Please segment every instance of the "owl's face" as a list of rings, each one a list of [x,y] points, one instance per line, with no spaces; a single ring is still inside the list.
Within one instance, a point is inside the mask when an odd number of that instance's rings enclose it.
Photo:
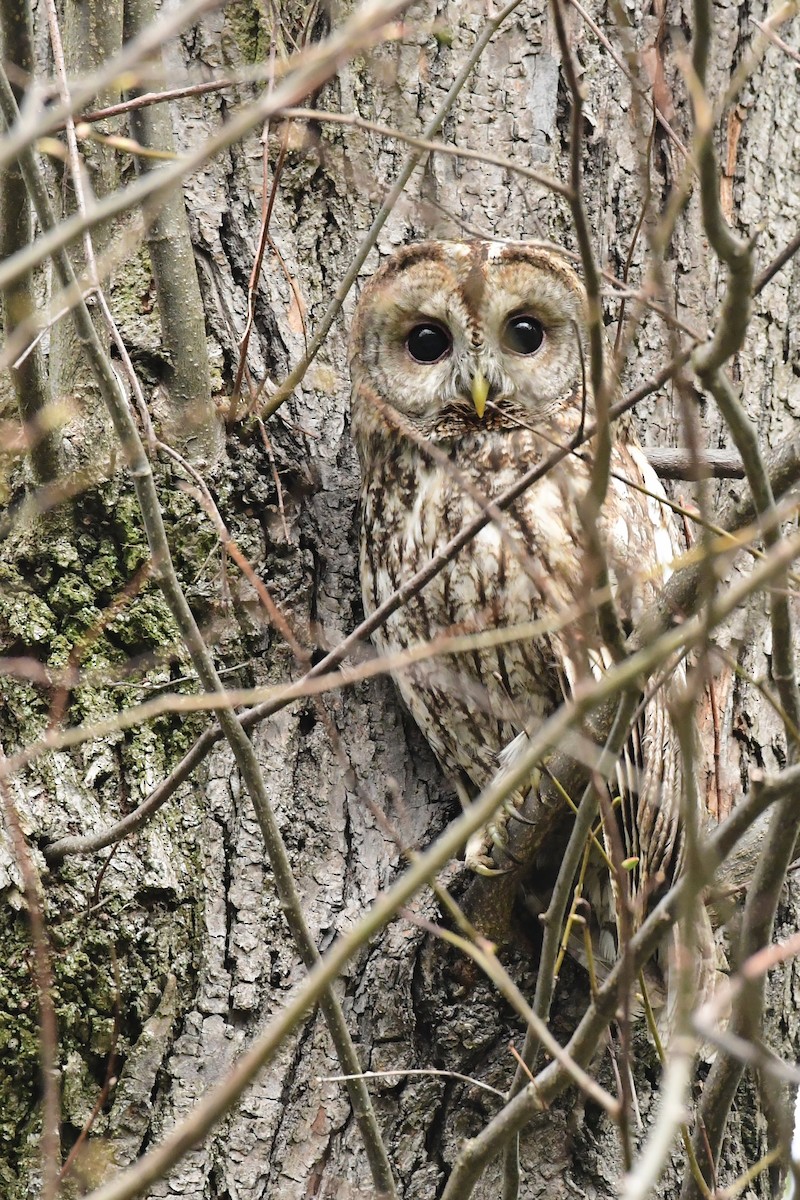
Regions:
[[[363,383],[417,427],[433,435],[441,422],[451,429],[459,417],[473,428],[482,421],[488,401],[488,419],[508,414],[535,426],[569,406],[580,406],[583,383],[581,360],[585,327],[585,294],[577,274],[552,250],[523,243],[513,245],[479,242],[424,242],[402,249],[379,270],[361,294],[351,339],[351,362],[356,392]]]

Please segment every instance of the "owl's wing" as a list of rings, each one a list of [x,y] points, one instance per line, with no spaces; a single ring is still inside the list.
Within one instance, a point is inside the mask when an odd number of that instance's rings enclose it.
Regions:
[[[624,825],[629,857],[639,859],[635,874],[645,906],[653,897],[649,894],[668,884],[679,867],[682,855],[682,775],[680,749],[669,712],[671,698],[686,680],[683,660],[672,664],[649,681],[620,768],[629,803],[622,809],[627,815]],[[618,488],[628,488],[623,508],[629,526],[625,545],[629,555],[626,567],[617,566],[616,571],[626,570],[627,578],[621,589],[629,610],[625,615],[636,622],[672,574],[674,562],[684,552],[661,483],[639,446],[628,444],[619,447],[620,458],[628,464],[621,474],[648,494],[618,480],[612,496],[623,498]],[[615,554],[613,543],[609,547],[610,554]]]
[[[626,858],[632,861],[626,877],[636,926],[679,873],[683,858],[684,793],[680,747],[670,716],[670,703],[686,681],[683,660],[667,664],[648,684],[625,746],[617,764],[615,781],[620,801],[620,829]],[[641,449],[634,444],[619,444],[614,453],[616,476],[609,489],[603,531],[618,612],[625,623],[638,621],[668,579],[684,549],[661,484]],[[698,1004],[713,994],[717,978],[715,944],[707,911],[701,904],[694,915],[692,936],[696,991]],[[668,1037],[673,1025],[677,1002],[676,974],[670,970],[670,959],[677,953],[680,935],[676,926],[667,936],[657,958],[664,977],[663,1007],[659,1021],[662,1034]],[[601,642],[587,655],[591,671],[598,677],[613,664],[611,653]],[[597,903],[603,951],[602,930],[610,915]],[[575,670],[567,655],[564,665],[568,678]]]
[[[683,663],[676,663],[649,682],[617,766],[615,782],[610,788],[620,800],[620,827],[626,859],[632,860],[629,879],[635,915],[641,920],[655,894],[670,882],[681,861],[682,785],[679,747],[669,715],[670,697],[686,678]],[[599,527],[617,612],[625,627],[630,628],[653,602],[683,550],[661,483],[639,447],[630,443],[616,443],[612,458],[612,476]],[[569,485],[562,482],[561,539],[549,538],[547,570],[553,609],[566,611],[585,595],[592,579],[580,547],[584,540],[573,502],[586,483],[572,477],[573,496],[569,497]],[[572,695],[579,679],[589,675],[599,678],[614,664],[611,648],[604,644],[591,617],[582,625],[575,621],[550,639],[565,699]],[[548,506],[537,497],[537,521],[547,521]]]

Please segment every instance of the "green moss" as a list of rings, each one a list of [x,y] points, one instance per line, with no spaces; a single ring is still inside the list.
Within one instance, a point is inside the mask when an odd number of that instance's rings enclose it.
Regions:
[[[36,1008],[36,999],[31,970],[31,953],[22,916],[7,908],[0,910],[0,953],[4,966],[0,976],[0,1195],[12,1197],[12,1185],[18,1186],[18,1175],[28,1164],[38,1140],[38,1115],[36,1101],[39,1090],[39,1035]]]
[[[129,650],[160,647],[166,644],[179,644],[180,635],[167,603],[160,592],[149,591],[137,598],[136,602],[127,607],[113,619],[109,627],[109,636]]]
[[[85,578],[96,594],[104,593],[108,594],[119,585],[119,567],[116,554],[110,545],[104,544],[99,549],[99,553],[85,564],[84,571]]]
[[[133,492],[126,491],[116,497],[113,509],[107,512],[107,531],[116,544],[117,554],[129,576],[149,560],[149,550],[143,530],[138,500]]]
[[[115,1049],[122,1060],[138,1036],[152,996],[142,1000],[143,989],[135,979],[122,977],[119,996],[114,965],[120,927],[108,910],[102,926],[83,916],[60,927],[51,959],[54,980],[53,993],[59,1037],[59,1060],[63,1073],[62,1112],[66,1144],[74,1137],[95,1104],[107,1070],[109,1054]],[[0,1194],[7,1200],[29,1195],[25,1181],[35,1167],[40,1137],[38,1096],[40,1091],[39,1036],[36,993],[32,975],[32,953],[25,915],[0,908],[0,1083]],[[101,1113],[95,1127],[101,1133],[104,1121]],[[147,929],[146,939],[153,940],[153,931]]]
[[[155,355],[161,355],[161,329],[149,256],[146,245],[141,244],[134,253],[115,269],[112,281],[111,296],[115,320],[126,344],[136,346],[139,351],[146,350]]]
[[[71,537],[60,536],[50,543],[50,555],[53,565],[65,569],[75,568],[79,563],[79,555],[74,541]]]
[[[85,679],[70,691],[69,723],[83,723],[105,718],[146,697],[151,689],[120,686],[132,662],[182,654],[180,634],[157,582],[135,576],[150,559],[137,499],[123,477],[116,477],[80,495],[70,513],[20,534],[3,547],[0,563],[0,650],[30,656],[55,669],[79,667]],[[195,499],[162,478],[160,484],[164,513],[179,570],[184,563],[191,579],[217,542],[209,522],[198,516]],[[49,713],[50,693],[23,681],[10,681],[4,694],[8,712],[15,717],[19,746],[39,736]],[[199,723],[169,717],[158,723],[159,765],[167,771],[175,755],[183,750]],[[153,778],[154,753],[152,735],[136,729],[105,741],[132,744],[144,737],[142,748],[132,751],[135,762],[148,764],[147,778]],[[171,670],[158,669],[159,685],[170,680]],[[180,750],[170,749],[170,729],[176,733]],[[177,669],[182,677],[187,671],[182,663]],[[202,601],[197,615],[203,619]]]
[[[49,591],[48,602],[51,610],[55,617],[60,619],[60,634],[73,643],[79,641],[85,633],[98,625],[101,619],[101,611],[94,603],[94,591],[83,577],[74,573],[70,573],[63,576]]]
[[[44,879],[53,953],[60,1065],[64,1073],[64,1146],[68,1149],[83,1116],[94,1107],[109,1061],[118,1007],[122,1023],[117,1042],[121,1066],[155,1008],[170,971],[182,981],[181,996],[192,996],[191,980],[202,949],[202,851],[192,795],[186,804],[169,804],[154,819],[152,830],[129,844],[104,873],[97,858],[69,859]],[[18,534],[0,547],[0,651],[26,655],[52,668],[78,666],[84,676],[69,692],[65,724],[76,725],[111,716],[171,686],[190,692],[194,686],[174,621],[156,583],[137,570],[150,559],[138,505],[122,474],[83,495],[55,518]],[[32,828],[32,840],[76,830],[75,814],[96,811],[101,825],[138,803],[189,747],[210,717],[167,713],[147,724],[81,745],[72,752],[44,756],[31,765],[34,824],[39,814],[45,828]],[[28,1200],[39,1141],[39,1055],[37,1010],[26,918],[6,903],[0,905],[0,1196],[5,1200]],[[201,626],[212,623],[219,597],[219,541],[194,500],[166,470],[157,483],[177,570]],[[220,506],[236,538],[256,564],[264,560],[264,528],[259,516],[275,502],[272,476],[256,441],[216,484]],[[52,690],[29,680],[3,679],[5,750],[14,751],[39,736],[49,720]],[[247,659],[247,623],[224,644],[225,659],[240,664]],[[280,588],[304,587],[302,567],[288,576],[289,554],[270,560],[281,569]],[[111,1116],[100,1113],[87,1153],[113,1135]],[[256,622],[253,635],[261,646],[263,624]]]
[[[268,57],[270,41],[261,6],[255,4],[250,0],[235,0],[226,7],[225,15],[228,26],[232,32],[242,59],[246,62],[255,63],[264,61]]]
[[[55,634],[56,623],[49,607],[40,597],[29,591],[23,591],[16,594],[9,592],[0,593],[0,623],[5,626],[11,639],[20,641],[31,648],[43,645]]]

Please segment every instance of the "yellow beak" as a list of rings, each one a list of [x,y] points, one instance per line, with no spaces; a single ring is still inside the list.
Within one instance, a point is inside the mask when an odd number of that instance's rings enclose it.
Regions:
[[[489,391],[489,384],[482,372],[478,369],[472,380],[471,392],[476,413],[481,420],[485,411],[486,403]]]

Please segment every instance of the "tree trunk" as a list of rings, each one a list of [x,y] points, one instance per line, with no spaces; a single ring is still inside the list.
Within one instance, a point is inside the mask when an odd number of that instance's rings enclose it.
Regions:
[[[64,1187],[89,1189],[139,1155],[185,1115],[288,999],[305,973],[289,935],[252,805],[225,742],[219,742],[164,808],[112,849],[46,864],[45,843],[111,826],[144,799],[190,747],[208,717],[169,713],[38,758],[14,776],[13,795],[41,871],[56,981],[65,1154],[90,1116],[107,1076],[116,1078]],[[426,847],[461,809],[387,679],[378,677],[313,701],[298,701],[257,725],[251,734],[317,946],[324,952],[406,866],[405,850]],[[421,923],[446,920],[427,890],[349,963],[336,988],[365,1071],[461,1073],[388,1074],[369,1085],[402,1198],[421,1200],[440,1195],[459,1151],[497,1111],[512,1080],[525,1029],[491,983],[451,966]],[[67,531],[15,519],[0,560],[2,653],[56,670],[71,665],[86,673],[69,694],[68,725],[100,721],[164,690],[179,691],[192,672],[164,599],[141,571],[149,551],[124,469],[72,500]],[[218,510],[309,657],[333,647],[362,620],[356,549],[358,466],[348,430],[347,333],[353,294],[304,380],[264,427],[245,421],[230,427],[226,457],[205,475]],[[603,6],[591,4],[592,18],[616,49],[613,56],[576,7],[564,10],[586,100],[582,148],[583,192],[597,259],[612,275],[641,284],[656,219],[684,175],[692,128],[679,55],[694,17],[682,4],[644,6],[634,0],[622,33]],[[251,380],[281,382],[300,357],[411,149],[373,131],[296,120],[290,130],[254,305],[248,367]],[[373,1196],[367,1158],[322,1013],[316,1008],[214,1132],[146,1195],[241,1200]],[[522,3],[499,28],[443,122],[442,140],[567,180],[571,105],[550,9]],[[270,685],[298,678],[306,668],[260,605],[254,586],[226,558],[191,477],[162,457],[157,481],[180,578],[228,686]],[[800,128],[795,61],[773,44],[718,125],[722,202],[734,230],[759,239],[758,271],[796,234]],[[441,154],[420,161],[360,274],[365,279],[391,249],[424,236],[535,238],[578,249],[567,204],[543,186],[502,166]],[[214,389],[227,398],[233,387],[264,198],[261,147],[257,131],[188,178],[184,190],[205,309]],[[414,5],[401,38],[343,65],[312,103],[418,136],[432,120],[488,19],[485,3]],[[11,1200],[38,1194],[38,1027],[21,875],[7,840],[1,850],[0,1191]],[[782,720],[761,692],[773,659],[762,594],[726,628],[714,686],[719,752],[714,771],[712,707],[702,713],[708,807],[722,818],[748,793],[750,769],[782,770],[787,753]],[[624,1168],[615,1125],[572,1090],[521,1134],[521,1198],[617,1197]],[[793,260],[762,291],[733,374],[764,449],[797,436],[800,401],[795,300],[800,274]],[[168,80],[226,75],[327,29],[325,10],[281,4],[279,28],[248,0],[238,0],[165,47]],[[717,322],[726,275],[706,242],[696,187],[680,214],[665,266],[664,293],[680,321],[702,336]],[[765,1153],[789,1101],[746,1076],[732,1114],[718,1176],[724,1187]],[[8,757],[42,736],[55,694],[32,670],[4,680],[2,743]],[[707,87],[712,100],[722,96],[767,8],[717,4]],[[171,108],[178,150],[194,146],[254,93],[242,85],[178,100]],[[798,979],[790,964],[769,975],[765,1042],[792,1062],[799,1056]],[[679,394],[668,384],[635,410],[645,446],[686,445]],[[623,385],[628,390],[654,375],[674,351],[667,325],[651,313],[637,332]],[[635,1027],[635,1084],[642,1139],[657,1113],[660,1067],[644,1027]],[[552,1027],[564,1042],[589,1001],[586,976],[568,961],[558,982]],[[527,998],[535,988],[539,933],[533,928],[505,950],[503,962]],[[695,394],[703,447],[730,446],[724,423],[710,397]],[[134,363],[150,378],[152,316],[142,334],[130,312],[122,322]],[[129,262],[117,266],[113,290],[151,308],[152,289]],[[800,924],[800,892],[791,876],[783,894],[776,938]],[[623,65],[639,67],[673,133],[652,125],[650,92],[635,99]],[[655,1195],[677,1197],[685,1161],[678,1141]],[[496,1158],[473,1193],[482,1200],[501,1196],[501,1159]],[[614,1093],[613,1047],[604,1048],[590,1069]],[[747,485],[726,479],[712,485],[714,511]],[[281,153],[281,130],[273,125],[266,149],[270,185]],[[744,1194],[769,1197],[777,1175],[764,1170]],[[468,883],[461,863],[444,872],[457,897]],[[21,501],[26,475],[15,466],[10,493]],[[620,308],[616,298],[606,306],[612,341]],[[646,176],[653,200],[639,235]],[[691,502],[693,484],[674,484],[674,497]],[[780,36],[797,45],[797,22],[780,27]]]

